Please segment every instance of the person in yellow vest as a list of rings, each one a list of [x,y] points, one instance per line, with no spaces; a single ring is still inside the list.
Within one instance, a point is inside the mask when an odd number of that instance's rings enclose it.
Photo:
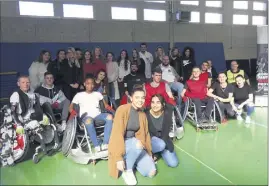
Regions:
[[[250,85],[249,77],[248,76],[245,72],[244,70],[238,68],[238,66],[239,66],[237,61],[232,61],[231,64],[231,69],[226,72],[227,78],[228,83],[231,84],[235,84],[235,82],[236,76],[241,75],[242,75],[248,84]]]

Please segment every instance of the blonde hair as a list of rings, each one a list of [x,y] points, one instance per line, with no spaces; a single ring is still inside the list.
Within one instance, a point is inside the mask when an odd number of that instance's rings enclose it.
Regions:
[[[159,57],[158,54],[158,50],[159,48],[162,49],[162,57],[166,55],[165,54],[163,47],[159,46],[158,46],[155,51],[155,57],[158,58]]]
[[[71,66],[72,68],[72,64],[70,63],[74,62],[77,68],[80,68],[80,64],[78,60],[78,58],[77,60],[75,56],[75,60],[73,61],[72,61],[68,58],[67,57],[70,68]],[[66,49],[72,51],[73,55],[76,56],[76,53],[75,48],[73,47],[68,47],[68,49]]]

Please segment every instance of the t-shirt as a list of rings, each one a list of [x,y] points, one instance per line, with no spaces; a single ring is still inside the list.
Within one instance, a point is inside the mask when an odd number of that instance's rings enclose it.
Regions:
[[[130,116],[127,124],[125,137],[127,138],[131,138],[135,136],[135,134],[140,128],[140,126],[138,118],[139,118],[138,111],[136,110],[132,107],[131,106],[130,115]]]
[[[172,66],[169,65],[167,66],[160,65],[160,67],[162,71],[162,79],[170,83],[174,82],[178,76],[177,72],[175,70]]]
[[[151,120],[154,126],[158,132],[161,132],[162,131],[162,127],[163,123],[164,113],[162,115],[157,118],[156,118],[150,114]]]
[[[101,93],[97,92],[88,93],[86,92],[78,92],[73,99],[72,103],[77,104],[79,105],[80,109],[80,116],[81,116],[85,113],[87,113],[87,115],[93,118],[94,118],[100,114],[101,113],[99,104],[100,100],[103,100],[103,96]]]
[[[213,88],[213,92],[215,95],[225,99],[229,97],[229,93],[233,93],[233,87],[235,87],[231,84],[227,84],[226,88],[223,89],[220,85],[220,83],[219,82],[215,82],[211,87],[212,90]]]
[[[253,94],[253,91],[252,91],[250,86],[249,85],[245,83],[243,87],[241,88],[240,88],[236,85],[234,85],[233,95],[234,97],[234,102],[238,104],[240,104],[247,100],[249,98],[249,94]]]
[[[32,92],[26,92],[28,93],[24,93],[28,96],[29,100],[28,111],[23,118],[19,118],[20,120],[23,119],[21,120],[26,120],[30,119],[31,114],[35,112],[34,107],[36,101],[35,98],[35,94]],[[17,107],[16,113],[20,115],[21,115],[22,111],[20,103],[20,100],[18,92],[14,92],[11,96],[10,98],[10,102],[11,104],[15,104],[19,105]]]
[[[131,74],[127,75],[124,79],[124,88],[125,86],[130,95],[131,91],[132,92],[134,85],[141,85],[145,83],[146,82],[146,78],[145,78],[144,74],[138,74],[134,75]]]

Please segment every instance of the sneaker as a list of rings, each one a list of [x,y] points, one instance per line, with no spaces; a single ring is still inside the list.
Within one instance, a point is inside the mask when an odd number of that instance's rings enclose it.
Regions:
[[[108,150],[108,144],[102,144],[101,147],[102,151]]]
[[[128,185],[136,185],[137,183],[136,177],[135,176],[133,172],[133,170],[127,170],[122,172],[122,176],[127,186]]]
[[[225,118],[223,118],[221,122],[221,124],[227,124],[228,120]]]
[[[245,122],[248,124],[252,123],[251,122],[250,116],[246,116],[246,118]]]
[[[101,150],[100,146],[96,146],[94,149],[96,154],[97,153],[101,151]]]
[[[241,115],[237,115],[236,118],[238,121],[242,121],[243,119]]]
[[[182,127],[180,127],[176,129],[176,135],[177,139],[179,139],[183,138],[184,134],[184,128]]]
[[[176,136],[175,132],[174,131],[170,131],[169,133],[169,137],[172,138]]]

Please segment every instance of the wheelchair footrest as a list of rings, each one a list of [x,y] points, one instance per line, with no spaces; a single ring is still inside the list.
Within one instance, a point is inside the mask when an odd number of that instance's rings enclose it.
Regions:
[[[77,148],[76,149],[72,149],[69,155],[68,154],[68,158],[69,158],[76,162],[76,163],[83,164],[88,164],[90,160],[105,159],[108,157],[108,151],[101,151],[97,153],[86,153],[81,150],[82,149]]]
[[[198,128],[202,130],[218,130],[218,123],[216,122],[211,122],[209,123],[204,123],[197,125],[197,129]]]

